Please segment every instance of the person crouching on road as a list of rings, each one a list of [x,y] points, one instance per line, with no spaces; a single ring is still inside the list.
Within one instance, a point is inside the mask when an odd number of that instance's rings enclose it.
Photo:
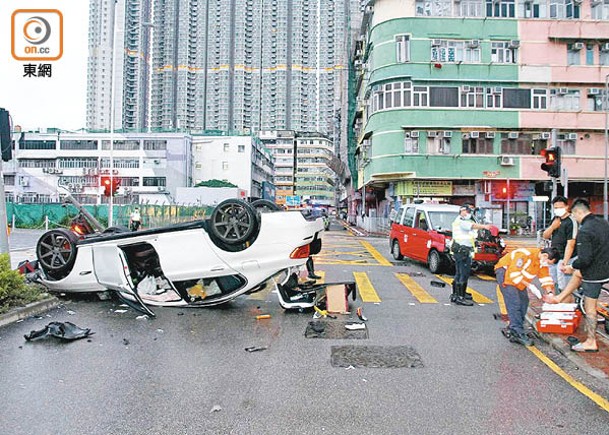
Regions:
[[[564,273],[573,275],[571,279],[561,293],[557,297],[550,293],[543,297],[546,303],[561,303],[567,301],[571,294],[580,287],[584,295],[584,305],[586,313],[585,324],[587,339],[583,342],[574,344],[570,349],[575,352],[598,352],[598,347],[596,339],[597,318],[596,305],[603,284],[609,282],[609,223],[605,220],[592,214],[589,202],[584,199],[576,199],[572,206],[572,214],[580,226],[577,236],[576,241],[578,255],[575,261],[570,265],[562,264]]]
[[[503,256],[495,266],[495,272],[497,281],[505,302],[509,319],[509,326],[502,331],[506,337],[515,342],[528,346],[533,344],[532,340],[528,337],[524,330],[524,322],[529,302],[527,288],[532,287],[531,281],[537,277],[546,292],[552,291],[554,287],[554,282],[550,276],[549,265],[555,263],[560,255],[559,251],[554,247],[543,249],[531,249],[523,248],[517,249]]]
[[[467,205],[460,206],[459,215],[452,223],[452,242],[451,249],[455,262],[455,267],[456,271],[452,285],[453,291],[451,295],[450,300],[458,305],[473,306],[472,295],[466,292],[468,279],[471,273],[472,259],[474,251],[477,230],[482,229],[490,230],[492,226],[484,224],[478,224],[472,220],[472,209]]]

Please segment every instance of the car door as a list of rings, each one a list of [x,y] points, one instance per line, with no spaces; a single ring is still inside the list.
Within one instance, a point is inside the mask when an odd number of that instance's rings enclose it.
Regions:
[[[117,245],[109,245],[96,246],[92,249],[93,263],[93,268],[97,281],[103,286],[118,293],[122,300],[135,309],[151,316],[156,315],[146,306],[136,290],[130,275],[130,270],[123,251]]]
[[[414,220],[415,208],[414,206],[407,206],[403,214],[400,224],[400,238],[398,239],[402,255],[413,258],[413,250],[411,246],[412,242],[412,225]]]
[[[411,246],[413,258],[424,261],[426,261],[431,243],[431,239],[429,231],[429,222],[425,210],[418,209],[415,214],[414,222],[411,231]]]

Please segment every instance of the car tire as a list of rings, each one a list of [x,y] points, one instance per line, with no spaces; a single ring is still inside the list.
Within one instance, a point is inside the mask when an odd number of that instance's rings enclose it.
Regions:
[[[269,200],[263,199],[259,199],[252,202],[251,205],[254,209],[262,213],[278,211],[282,210],[281,209],[281,207],[275,203]]]
[[[403,256],[400,251],[399,244],[397,240],[393,240],[391,247],[392,247],[391,252],[394,259],[398,261],[403,260]]]
[[[44,271],[51,277],[55,279],[61,279],[67,276],[72,269],[76,258],[76,246],[78,238],[75,234],[68,230],[64,229],[55,229],[44,233],[38,241],[36,247],[36,252],[38,261]]]
[[[436,274],[441,273],[444,266],[443,264],[444,262],[442,257],[440,253],[436,250],[430,250],[428,257],[428,266],[431,273]]]
[[[226,245],[232,246],[236,245],[247,244],[253,241],[257,234],[259,229],[259,219],[256,210],[250,205],[243,201],[235,199],[227,199],[219,204],[212,212],[209,223],[209,230],[213,238]]]

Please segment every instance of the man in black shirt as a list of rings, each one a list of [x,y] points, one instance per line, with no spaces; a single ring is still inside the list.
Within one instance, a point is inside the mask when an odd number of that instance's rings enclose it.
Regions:
[[[543,298],[546,303],[560,303],[565,301],[570,294],[580,286],[584,295],[584,301],[586,314],[585,319],[585,325],[588,338],[583,342],[574,345],[570,348],[576,352],[598,352],[598,347],[596,341],[597,314],[596,307],[602,284],[609,282],[609,222],[592,214],[587,200],[579,199],[573,202],[572,211],[575,218],[580,225],[577,241],[578,256],[572,265],[563,266],[565,273],[574,274],[561,295],[554,296],[549,293]]]
[[[560,293],[566,286],[568,279],[565,275],[561,266],[571,264],[574,260],[576,256],[576,241],[578,225],[575,219],[568,211],[567,200],[564,196],[556,196],[552,201],[553,208],[555,216],[550,226],[543,233],[543,239],[551,239],[551,247],[556,247],[559,253],[558,261],[554,264],[550,266],[550,272],[553,279],[556,284],[556,292]]]

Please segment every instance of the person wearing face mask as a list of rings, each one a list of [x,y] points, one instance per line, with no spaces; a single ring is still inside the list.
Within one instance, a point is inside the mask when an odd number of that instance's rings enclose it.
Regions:
[[[557,261],[558,251],[555,247],[542,249],[529,249],[523,248],[517,249],[503,256],[495,266],[496,279],[505,301],[509,322],[509,326],[501,331],[510,341],[529,346],[533,344],[532,340],[528,337],[524,330],[524,322],[528,307],[529,301],[527,290],[531,285],[532,280],[538,277],[541,284],[546,292],[553,290],[554,284],[547,266]]]
[[[591,213],[589,201],[582,199],[576,199],[572,206],[573,216],[580,225],[577,240],[578,258],[570,265],[564,266],[565,273],[573,275],[561,294],[555,296],[549,292],[544,298],[546,303],[563,303],[580,285],[584,296],[584,301],[586,314],[585,319],[585,327],[588,338],[583,342],[575,344],[570,349],[575,352],[597,352],[598,348],[596,340],[597,314],[596,307],[602,284],[609,282],[609,222]]]
[[[556,284],[555,289],[556,293],[560,293],[565,287],[569,279],[565,275],[563,265],[568,265],[573,262],[577,255],[576,240],[578,228],[578,224],[572,215],[568,212],[567,199],[563,196],[556,196],[552,201],[553,208],[555,216],[551,224],[543,233],[543,238],[551,240],[551,246],[557,248],[559,254],[559,258],[555,265],[550,266],[550,272],[553,279]]]
[[[480,224],[476,223],[472,218],[472,209],[467,205],[462,205],[459,210],[459,214],[452,224],[452,242],[451,249],[454,258],[456,271],[452,285],[453,293],[451,294],[450,301],[458,305],[469,306],[473,306],[472,295],[466,292],[468,279],[471,273],[472,259],[475,246],[476,230],[483,229],[491,230],[492,225]]]

